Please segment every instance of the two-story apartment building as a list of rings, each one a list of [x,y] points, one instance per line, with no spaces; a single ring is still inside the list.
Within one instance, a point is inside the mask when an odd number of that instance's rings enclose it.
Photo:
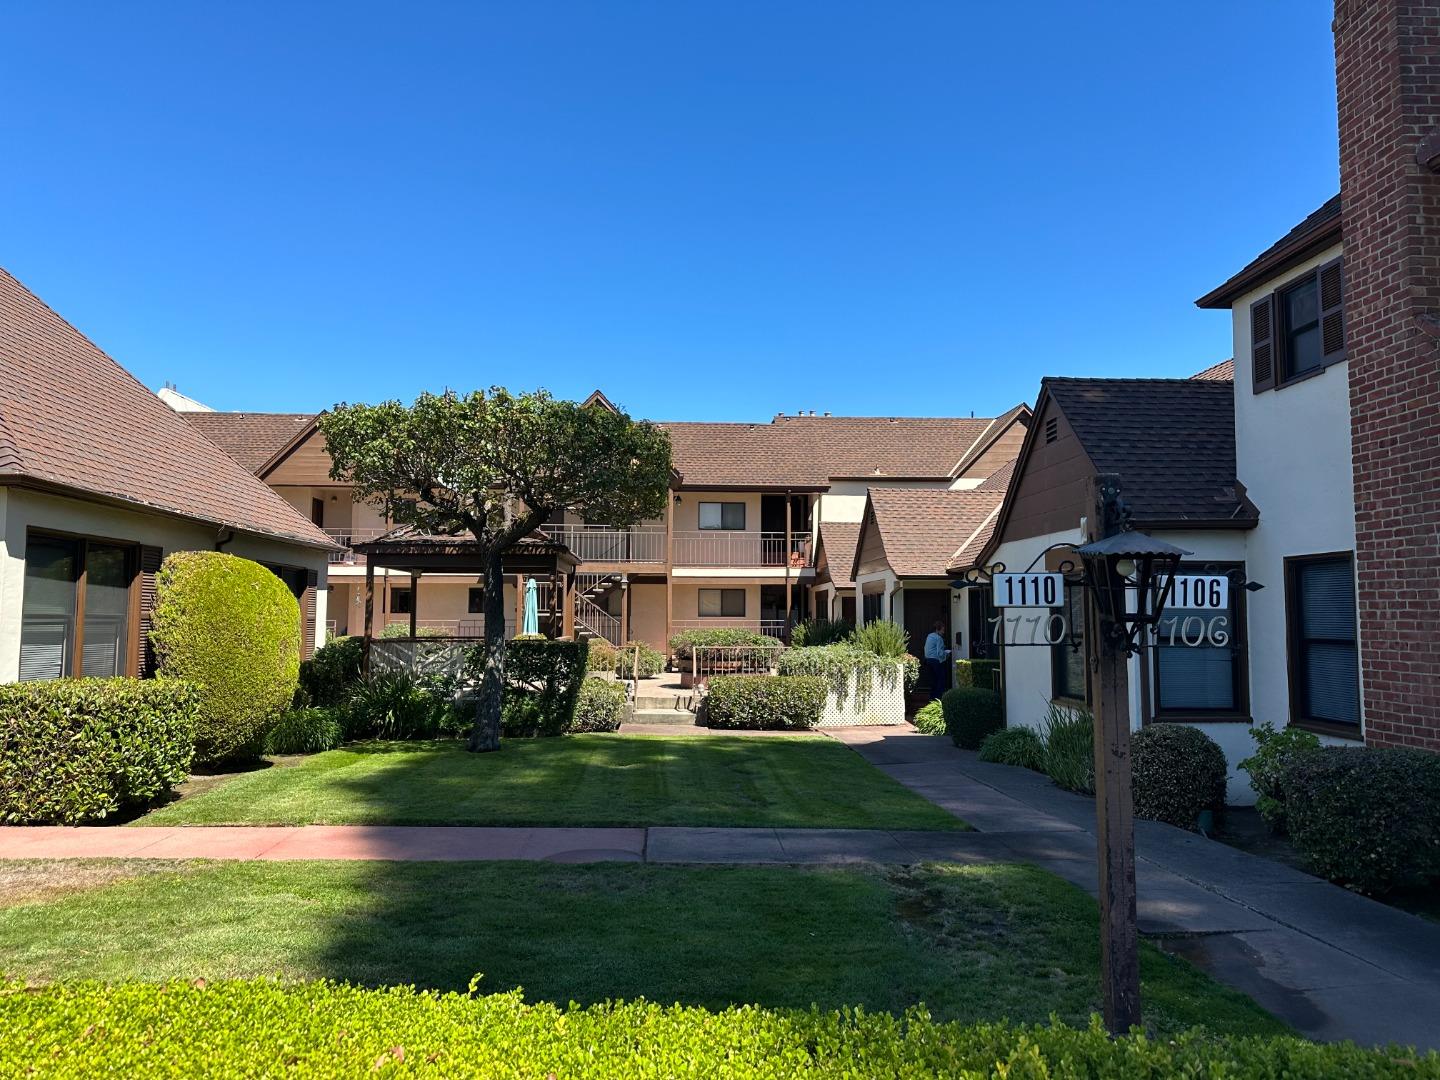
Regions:
[[[165,555],[180,550],[222,550],[261,562],[288,583],[301,603],[304,647],[312,648],[325,618],[326,576],[332,540],[161,403],[119,365],[5,271],[0,271],[0,682],[82,676],[146,675],[154,664],[147,640],[157,572]]]
[[[675,471],[665,517],[624,530],[567,516],[543,530],[579,558],[575,620],[578,631],[619,644],[638,639],[663,650],[674,633],[689,628],[746,627],[781,636],[795,621],[813,615],[841,617],[854,609],[854,584],[849,579],[858,528],[870,487],[949,489],[976,488],[1015,456],[1028,419],[1028,409],[1020,405],[998,418],[839,417],[809,414],[779,415],[764,423],[665,422],[672,441]],[[388,531],[371,506],[353,501],[348,486],[329,477],[330,462],[313,415],[184,411],[184,418],[343,545],[330,567],[330,631],[358,633],[363,621],[365,557],[348,549]],[[418,624],[465,637],[482,633],[482,591],[474,574],[426,573],[414,596],[409,575],[380,573],[377,622],[406,623],[418,602]],[[817,581],[816,552],[823,546],[843,569],[843,581],[826,573]],[[507,584],[506,611],[513,611],[516,581]],[[598,391],[591,401],[610,408]],[[542,605],[550,601],[542,581]]]

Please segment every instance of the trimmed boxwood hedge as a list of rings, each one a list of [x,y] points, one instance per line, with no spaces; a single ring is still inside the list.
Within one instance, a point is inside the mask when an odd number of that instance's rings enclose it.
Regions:
[[[973,687],[957,687],[946,692],[940,697],[946,732],[950,734],[956,746],[970,750],[977,750],[986,737],[1004,727],[1004,710],[1002,697],[993,690]]]
[[[1131,753],[1133,805],[1136,817],[1160,821],[1185,829],[1194,829],[1201,811],[1222,809],[1224,802],[1228,769],[1224,753],[1215,741],[1198,729],[1187,725],[1155,722],[1132,735]]]
[[[938,1023],[919,1007],[897,1017],[886,1012],[787,1010],[744,1004],[719,1011],[638,1000],[585,1006],[525,1002],[520,991],[484,996],[315,982],[286,986],[276,981],[62,984],[30,989],[14,983],[0,990],[0,1024],[15,1036],[0,1042],[0,1073],[15,1076],[268,1076],[343,1077],[412,1074],[497,1078],[715,1077],[730,1080],[777,1080],[781,1078],[1076,1077],[1147,1080],[1163,1077],[1257,1077],[1433,1080],[1440,1075],[1440,1056],[1399,1049],[1369,1050],[1350,1043],[1318,1044],[1291,1037],[1217,1037],[1199,1030],[1171,1039],[1108,1036],[1096,1019],[1090,1026]]]
[[[995,659],[973,659],[959,659],[954,662],[955,687],[974,687],[986,689],[997,689],[997,679],[1001,663]]]
[[[1421,887],[1440,881],[1440,755],[1416,749],[1328,747],[1290,756],[1283,775],[1285,818],[1291,842],[1318,874],[1366,893],[1383,894],[1398,888]]]
[[[0,685],[0,822],[8,824],[78,824],[153,803],[169,793],[173,785],[185,779],[191,763],[200,698],[197,688],[181,681],[109,678],[50,681]]]
[[[669,638],[670,650],[681,670],[686,670],[695,648],[718,646],[737,648],[743,646],[757,646],[751,656],[761,658],[770,656],[774,648],[783,644],[780,640],[751,630],[740,628],[716,628],[712,629],[695,629],[682,631]]]
[[[592,732],[608,732],[617,730],[624,716],[627,699],[627,691],[624,683],[602,678],[593,677],[584,679],[576,707],[574,719],[568,730],[573,733]]]
[[[255,562],[216,551],[175,552],[166,558],[158,574],[152,636],[161,675],[191,681],[199,687],[201,707],[195,735],[195,763],[204,766],[254,759],[262,752],[265,735],[295,698],[300,661],[301,629],[299,604],[289,589],[274,573]]]
[[[811,676],[717,676],[709,679],[709,688],[703,702],[707,723],[712,728],[772,730],[804,730],[814,727],[821,719],[827,696],[827,684],[822,678]]]
[[[1041,772],[1045,771],[1046,761],[1045,744],[1035,729],[1019,726],[993,732],[984,738],[977,755],[981,761],[1025,768]]]

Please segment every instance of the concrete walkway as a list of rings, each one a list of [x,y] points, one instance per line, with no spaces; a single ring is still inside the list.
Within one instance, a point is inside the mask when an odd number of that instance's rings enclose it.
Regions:
[[[1161,823],[1136,821],[1138,910],[1140,930],[1162,948],[1191,960],[1222,982],[1241,990],[1308,1037],[1319,1040],[1351,1039],[1363,1044],[1393,1042],[1440,1050],[1440,926],[1358,895],[1281,864]],[[974,825],[984,839],[1097,895],[1094,801],[1059,790],[1041,773],[980,762],[975,754],[955,749],[945,737],[922,736],[910,730],[874,728],[829,731],[887,774]]]

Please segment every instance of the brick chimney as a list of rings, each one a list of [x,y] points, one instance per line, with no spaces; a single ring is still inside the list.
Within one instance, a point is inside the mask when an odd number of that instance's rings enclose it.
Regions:
[[[1440,748],[1440,174],[1433,172],[1440,129],[1440,3],[1408,0],[1336,0],[1334,29],[1337,71],[1348,369],[1350,386],[1361,663],[1367,743]]]

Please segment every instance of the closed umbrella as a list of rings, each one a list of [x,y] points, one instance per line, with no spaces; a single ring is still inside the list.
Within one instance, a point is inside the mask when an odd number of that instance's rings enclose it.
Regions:
[[[538,587],[535,579],[531,577],[526,581],[522,633],[528,635],[539,635],[538,600]]]

